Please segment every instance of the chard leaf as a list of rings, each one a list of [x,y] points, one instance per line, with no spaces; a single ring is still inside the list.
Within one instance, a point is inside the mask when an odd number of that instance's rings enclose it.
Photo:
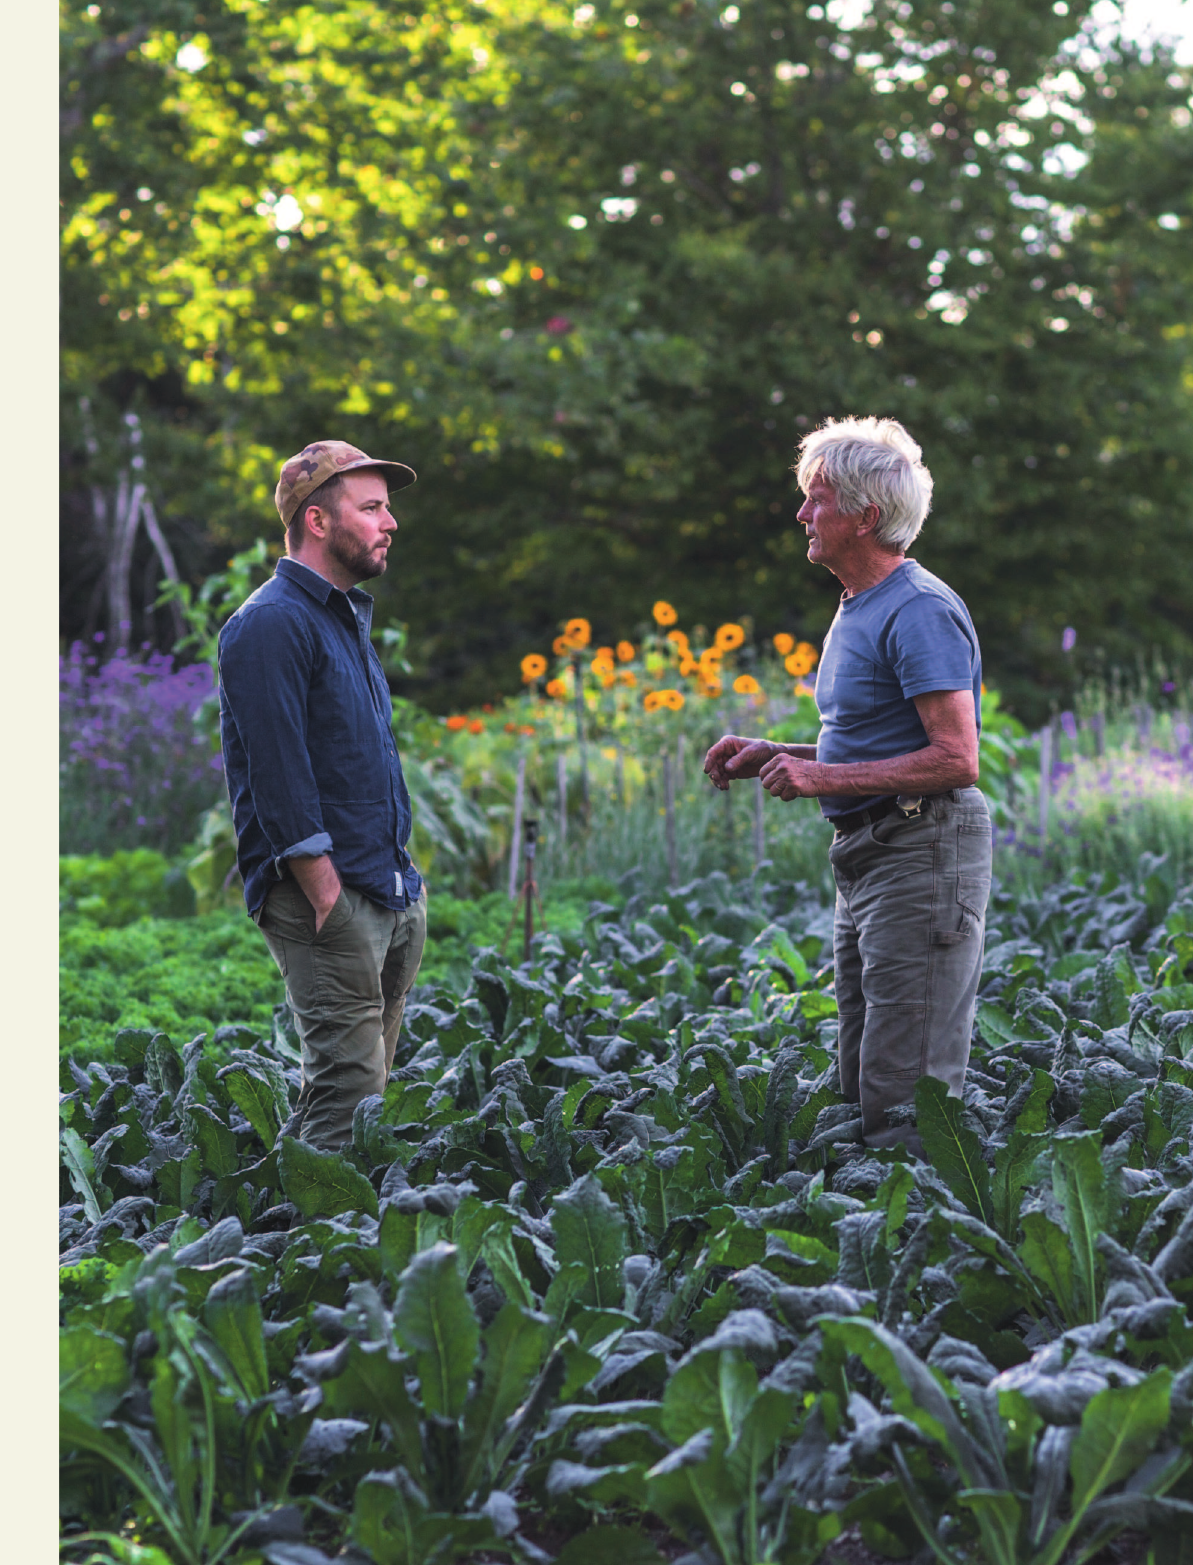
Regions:
[[[466,1501],[486,1477],[495,1481],[501,1462],[500,1431],[517,1407],[525,1401],[550,1348],[553,1328],[547,1316],[533,1313],[512,1302],[502,1308],[486,1330],[483,1339],[484,1350],[480,1387],[466,1409],[461,1455],[463,1478],[460,1494]]]
[[[95,1188],[95,1167],[91,1151],[81,1135],[70,1127],[65,1127],[60,1134],[61,1155],[71,1183],[82,1202],[89,1224],[100,1221],[105,1205],[111,1202],[110,1193],[100,1186],[100,1192],[109,1198],[105,1204]]]
[[[1033,1210],[1022,1217],[1024,1238],[1018,1253],[1030,1273],[1057,1302],[1066,1321],[1076,1324],[1079,1318],[1072,1247],[1065,1232],[1042,1211]]]
[[[991,1189],[994,1228],[1012,1243],[1018,1232],[1020,1211],[1025,1191],[1031,1186],[1037,1163],[1050,1138],[1044,1134],[1027,1134],[1016,1128],[1005,1144],[996,1151]]]
[[[186,1113],[193,1139],[199,1151],[204,1170],[218,1179],[235,1173],[238,1165],[235,1137],[230,1128],[209,1109],[201,1104],[193,1102]]]
[[[1091,1323],[1097,1319],[1098,1309],[1097,1285],[1098,1265],[1097,1237],[1110,1229],[1112,1202],[1100,1153],[1100,1138],[1095,1132],[1076,1135],[1057,1136],[1054,1140],[1052,1167],[1054,1192],[1063,1209],[1072,1250],[1074,1273],[1078,1283],[1079,1304],[1085,1310],[1085,1319]]]
[[[378,1201],[370,1181],[339,1152],[323,1152],[294,1137],[281,1137],[278,1159],[279,1178],[286,1196],[306,1218],[331,1217],[350,1211],[362,1211],[373,1217],[377,1217]]]
[[[237,1064],[220,1073],[233,1101],[241,1110],[268,1150],[272,1149],[281,1122],[274,1087],[264,1074]]]
[[[339,1374],[323,1383],[323,1407],[334,1416],[357,1414],[384,1421],[389,1426],[395,1446],[409,1472],[421,1481],[424,1468],[418,1414],[405,1385],[405,1360],[397,1358],[386,1344],[363,1344],[353,1339],[349,1342],[345,1362]]]
[[[208,1292],[204,1307],[204,1320],[237,1375],[247,1400],[265,1397],[270,1387],[262,1314],[250,1273],[243,1268],[220,1278]]]
[[[583,1281],[578,1296],[582,1303],[596,1308],[620,1308],[625,1290],[623,1267],[626,1250],[624,1216],[604,1192],[595,1177],[589,1174],[577,1181],[552,1203],[550,1223],[556,1237],[556,1253],[561,1269],[574,1262],[581,1266]]]
[[[124,1344],[116,1337],[84,1323],[64,1329],[59,1339],[60,1408],[91,1425],[99,1426],[114,1412],[129,1386],[131,1378],[125,1357]]]
[[[971,1213],[990,1226],[993,1220],[993,1207],[989,1169],[984,1160],[980,1139],[962,1121],[963,1106],[961,1100],[950,1096],[946,1084],[938,1079],[925,1076],[917,1083],[915,1094],[918,1129],[928,1157],[952,1191]]]
[[[457,1264],[458,1247],[441,1242],[415,1256],[404,1273],[394,1311],[394,1329],[403,1346],[414,1353],[423,1402],[429,1414],[456,1420],[463,1412],[471,1376],[476,1363],[480,1337],[479,1326]]]
[[[1151,1451],[1168,1420],[1172,1373],[1163,1367],[1131,1387],[1108,1387],[1094,1396],[1086,1406],[1070,1458],[1070,1471],[1074,1485],[1073,1512],[1075,1517],[1109,1486],[1132,1473]]]

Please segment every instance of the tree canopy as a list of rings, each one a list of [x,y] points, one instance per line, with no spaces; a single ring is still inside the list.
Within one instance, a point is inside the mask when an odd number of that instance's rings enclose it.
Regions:
[[[1158,51],[1092,38],[1083,0],[890,0],[821,6],[794,0],[654,0],[562,6],[547,0],[443,0],[394,8],[368,0],[119,0],[83,7],[70,0],[63,28],[64,631],[95,623],[104,555],[91,498],[127,464],[124,416],[139,416],[147,484],[185,575],[262,536],[282,543],[271,497],[279,462],[313,438],[343,438],[416,467],[420,482],[400,497],[397,560],[376,587],[380,610],[410,623],[411,693],[433,705],[485,699],[516,684],[518,658],[547,644],[562,616],[585,614],[602,640],[633,633],[660,595],[679,605],[686,624],[752,616],[759,629],[819,638],[833,613],[838,584],[806,563],[791,465],[799,437],[826,417],[867,411],[900,418],[922,444],[937,490],[916,556],[961,591],[976,618],[989,674],[1029,717],[1063,684],[1062,628],[1122,661],[1144,646],[1193,649],[1193,376],[1187,324],[1193,218],[1189,72]]]

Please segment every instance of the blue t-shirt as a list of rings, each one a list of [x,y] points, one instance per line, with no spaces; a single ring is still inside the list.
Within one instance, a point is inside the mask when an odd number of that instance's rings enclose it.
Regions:
[[[817,743],[817,760],[832,764],[880,760],[924,749],[930,742],[912,698],[927,692],[972,689],[979,732],[980,728],[981,657],[976,632],[964,602],[950,587],[910,558],[881,582],[852,597],[843,597],[824,645],[815,691],[822,726]],[[887,794],[872,796],[822,796],[821,810],[827,818],[859,810],[893,796]]]

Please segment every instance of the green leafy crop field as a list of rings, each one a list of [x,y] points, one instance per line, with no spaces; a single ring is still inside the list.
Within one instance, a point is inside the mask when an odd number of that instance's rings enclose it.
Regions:
[[[1184,1562],[1193,1530],[1193,892],[1078,878],[993,903],[973,1057],[963,1101],[924,1080],[915,1107],[928,1161],[862,1147],[856,1109],[836,1093],[835,1016],[826,911],[777,883],[735,884],[715,873],[666,895],[589,903],[582,921],[541,936],[525,966],[477,951],[466,976],[419,989],[387,1091],[359,1105],[349,1147],[324,1155],[288,1134],[299,1059],[287,1013],[245,984],[242,1011],[215,1006],[222,1031],[181,1046],[150,1025],[119,1030],[103,1062],[72,1052],[62,1063],[62,1496],[66,1558],[154,1565],[446,1564],[458,1560],[637,1565],[685,1556],[690,1565],[794,1565],[887,1558],[1016,1565],[1092,1561],[1116,1535],[1156,1565]],[[109,936],[165,938],[143,923]]]

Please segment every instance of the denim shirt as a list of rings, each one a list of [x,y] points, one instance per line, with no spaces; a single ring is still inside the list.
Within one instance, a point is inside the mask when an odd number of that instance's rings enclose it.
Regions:
[[[273,577],[249,597],[224,626],[218,639],[222,750],[247,908],[255,916],[291,856],[329,854],[341,880],[383,906],[399,910],[417,899],[422,882],[406,851],[412,824],[410,801],[391,727],[391,699],[382,669],[370,641],[373,600],[357,587],[344,592],[309,567],[283,557]]]

